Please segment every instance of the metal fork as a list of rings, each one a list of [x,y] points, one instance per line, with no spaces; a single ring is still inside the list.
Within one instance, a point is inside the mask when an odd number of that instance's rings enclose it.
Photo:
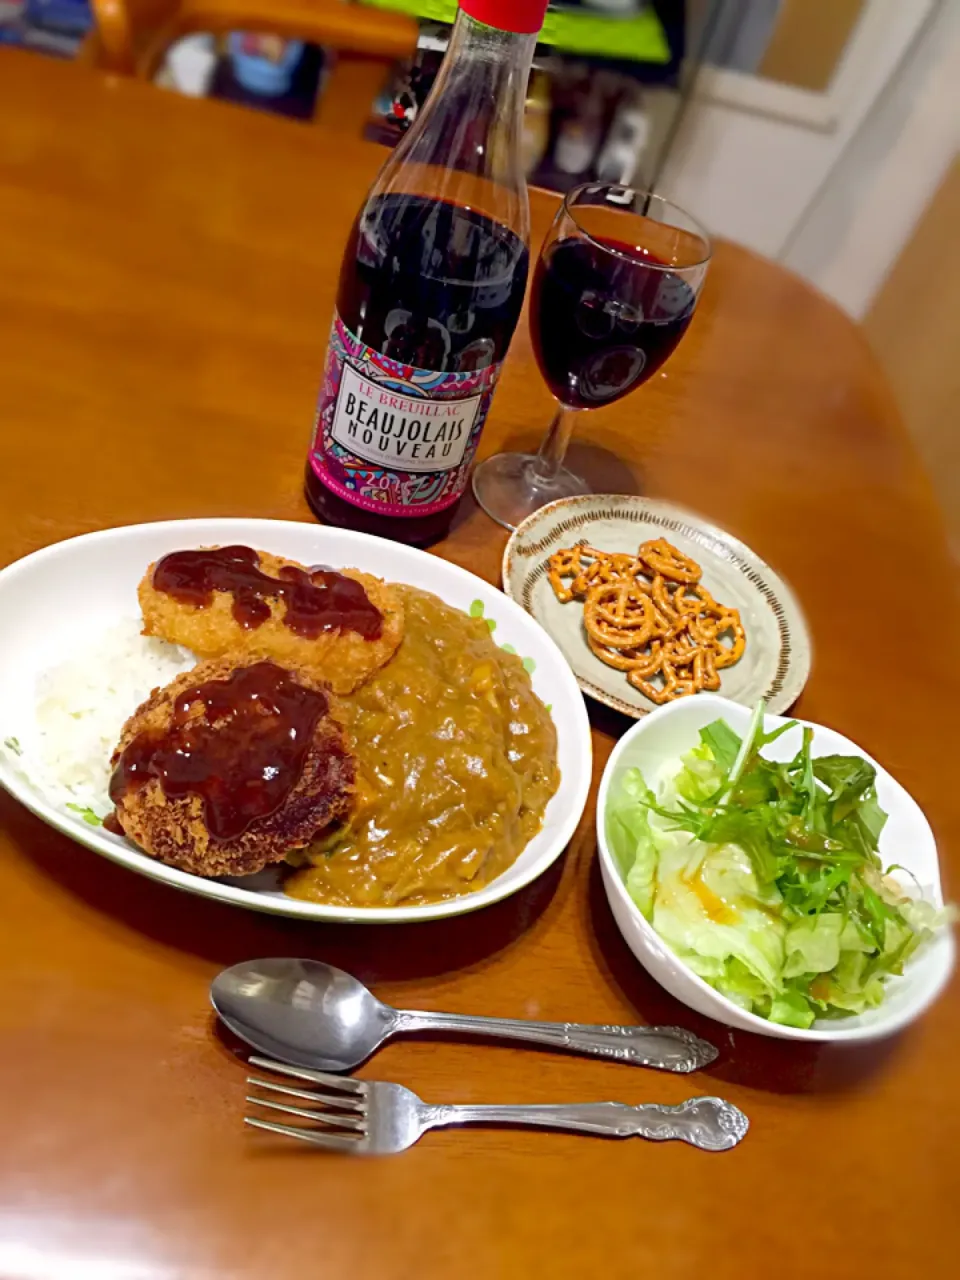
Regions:
[[[748,1119],[737,1107],[716,1097],[692,1098],[677,1106],[657,1104],[629,1105],[615,1102],[563,1105],[428,1105],[410,1090],[396,1084],[361,1080],[251,1057],[250,1065],[321,1088],[296,1087],[255,1076],[247,1077],[247,1084],[283,1099],[248,1094],[247,1103],[311,1122],[311,1126],[282,1124],[252,1116],[243,1117],[248,1125],[336,1151],[359,1154],[392,1154],[408,1149],[430,1128],[469,1123],[546,1127],[608,1137],[639,1136],[658,1141],[678,1139],[705,1151],[722,1151],[738,1145],[748,1129]]]

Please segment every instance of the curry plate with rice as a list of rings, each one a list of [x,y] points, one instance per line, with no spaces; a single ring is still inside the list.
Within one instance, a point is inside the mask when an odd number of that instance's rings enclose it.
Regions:
[[[34,729],[7,736],[0,768],[11,764],[43,797],[112,843],[132,843],[167,870],[230,884],[283,891],[293,915],[316,909],[321,918],[378,918],[402,910],[421,914],[467,894],[480,898],[501,879],[529,878],[527,849],[545,844],[545,818],[560,806],[561,749],[554,717],[535,690],[527,661],[493,639],[494,619],[446,602],[421,586],[385,581],[363,569],[315,567],[241,543],[179,546],[149,561],[139,585],[143,633],[134,636],[130,622],[103,629],[96,638],[96,662],[104,667],[100,688],[90,672],[95,652],[80,645],[68,660],[40,666],[34,686]],[[575,780],[585,799],[589,770]]]

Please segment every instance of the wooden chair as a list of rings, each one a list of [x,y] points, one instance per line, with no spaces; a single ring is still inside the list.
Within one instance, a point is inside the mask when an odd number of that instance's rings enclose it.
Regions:
[[[338,0],[91,0],[96,25],[81,54],[83,61],[103,69],[151,80],[170,45],[183,36],[197,32],[258,31],[307,40],[337,51],[337,60],[318,103],[317,120],[327,127],[357,129],[365,122],[372,101],[382,85],[386,69],[396,60],[413,56],[419,29],[415,19]]]

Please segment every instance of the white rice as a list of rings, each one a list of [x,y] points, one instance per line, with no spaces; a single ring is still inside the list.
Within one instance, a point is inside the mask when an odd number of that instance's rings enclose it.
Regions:
[[[129,619],[80,644],[69,659],[42,673],[37,680],[34,730],[20,739],[23,755],[19,763],[24,772],[52,805],[90,808],[101,818],[109,812],[110,759],[126,720],[155,688],[167,684],[177,675],[195,665],[197,658],[184,648],[140,635],[140,620]]]

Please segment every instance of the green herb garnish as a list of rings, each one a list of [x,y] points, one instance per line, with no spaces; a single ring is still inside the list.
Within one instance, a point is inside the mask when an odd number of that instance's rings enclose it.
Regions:
[[[65,807],[80,815],[84,822],[92,826],[102,826],[102,820],[91,808],[68,802]]]

